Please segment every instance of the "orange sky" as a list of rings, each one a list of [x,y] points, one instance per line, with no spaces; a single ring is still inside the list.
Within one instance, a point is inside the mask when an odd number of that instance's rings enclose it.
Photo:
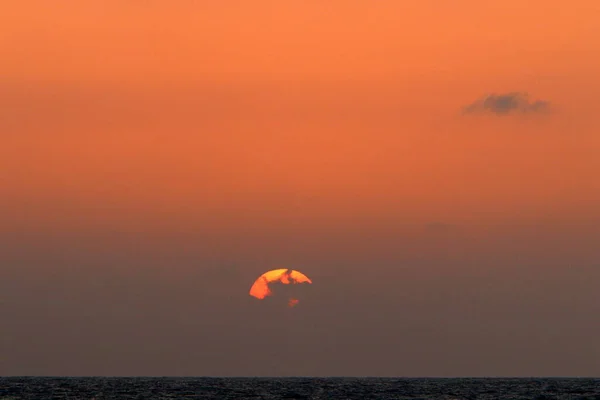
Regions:
[[[569,2],[509,0],[495,3],[467,0],[443,3],[435,0],[427,0],[416,3],[401,3],[391,0],[375,2],[351,1],[320,1],[262,2],[232,1],[213,3],[184,0],[175,4],[153,1],[124,3],[117,1],[71,3],[64,0],[53,2],[28,0],[3,6],[2,21],[4,33],[0,39],[4,57],[2,75],[14,79],[85,81],[94,80],[134,80],[146,85],[157,81],[180,82],[215,80],[227,82],[242,80],[380,80],[390,79],[461,80],[499,82],[510,78],[569,74],[580,79],[598,69],[599,45],[597,21],[600,12],[596,1],[590,0]]]
[[[402,215],[435,220],[442,219],[569,214],[588,217],[600,198],[598,149],[597,91],[600,50],[599,6],[593,0],[564,3],[505,1],[500,3],[424,1],[407,6],[395,1],[367,2],[222,2],[213,4],[184,1],[175,5],[152,1],[125,5],[121,2],[67,2],[23,1],[4,6],[0,41],[4,112],[3,161],[8,172],[2,189],[4,197],[45,202],[114,202],[140,213],[165,206],[193,216],[204,208],[225,209],[249,206],[270,212],[324,214],[334,213]],[[525,121],[497,118],[470,119],[458,117],[460,108],[486,93],[523,90],[557,105],[557,115]]]
[[[530,250],[538,262],[578,254],[582,263],[596,260],[596,225],[600,219],[600,78],[600,4],[597,0],[549,1],[420,0],[164,1],[124,1],[18,0],[0,5],[0,233],[30,249],[32,241],[47,249],[65,231],[76,237],[112,231],[96,245],[115,257],[125,247],[118,238],[141,233],[173,238],[140,243],[170,260],[181,248],[221,252],[249,261],[257,270],[246,270],[238,291],[247,297],[247,282],[270,268],[298,268],[319,283],[314,270],[326,274],[331,254],[339,254],[351,267],[346,279],[351,280],[376,256],[391,269],[392,260],[431,254],[430,277],[477,269],[466,261],[445,268],[444,260],[467,248],[483,260],[510,259],[512,246],[521,246],[499,227],[491,240],[484,229],[446,243],[445,229],[536,224],[543,226],[583,226],[578,237],[542,238]],[[461,115],[462,108],[488,94],[518,91],[551,103],[552,113],[522,116]],[[205,258],[180,268],[188,272],[208,266]],[[291,256],[316,262],[309,266],[289,263]],[[411,284],[401,272],[392,272],[393,277]],[[557,250],[559,243],[567,243],[568,251]],[[427,291],[419,281],[413,286]]]

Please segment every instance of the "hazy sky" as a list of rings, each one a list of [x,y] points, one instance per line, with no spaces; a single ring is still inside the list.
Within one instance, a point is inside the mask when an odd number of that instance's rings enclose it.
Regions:
[[[19,0],[0,5],[0,375],[331,375],[468,376],[600,375],[600,58],[600,3],[596,0],[552,1],[312,1],[69,1]],[[288,308],[247,295],[255,278],[273,268],[294,268],[313,279],[298,307]]]

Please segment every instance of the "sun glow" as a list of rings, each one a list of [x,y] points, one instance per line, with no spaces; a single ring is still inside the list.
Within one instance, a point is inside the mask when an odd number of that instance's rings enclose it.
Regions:
[[[258,299],[263,299],[274,294],[269,287],[269,283],[279,282],[283,284],[294,284],[307,283],[312,284],[312,281],[305,275],[299,271],[287,269],[275,269],[262,274],[254,283],[251,288],[249,294]],[[291,307],[295,306],[299,301],[298,299],[291,298],[288,304]]]

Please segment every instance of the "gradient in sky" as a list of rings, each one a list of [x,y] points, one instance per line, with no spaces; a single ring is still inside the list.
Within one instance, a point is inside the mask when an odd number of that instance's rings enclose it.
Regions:
[[[592,376],[600,376],[600,117],[600,4],[596,1],[353,1],[65,1],[21,0],[0,5],[0,375],[177,375]],[[313,280],[306,297],[292,310],[249,297],[251,283],[265,271],[282,267],[302,271]]]

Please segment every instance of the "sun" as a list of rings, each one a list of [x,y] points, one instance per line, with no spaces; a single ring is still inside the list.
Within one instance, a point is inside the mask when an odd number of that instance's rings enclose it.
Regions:
[[[304,283],[312,284],[312,280],[302,273],[298,271],[289,269],[275,269],[264,273],[258,278],[255,281],[250,289],[249,295],[262,300],[269,296],[273,295],[273,293],[268,284],[278,282],[286,285],[291,284],[306,284]],[[300,301],[295,298],[290,298],[288,304],[289,307],[293,307]]]

